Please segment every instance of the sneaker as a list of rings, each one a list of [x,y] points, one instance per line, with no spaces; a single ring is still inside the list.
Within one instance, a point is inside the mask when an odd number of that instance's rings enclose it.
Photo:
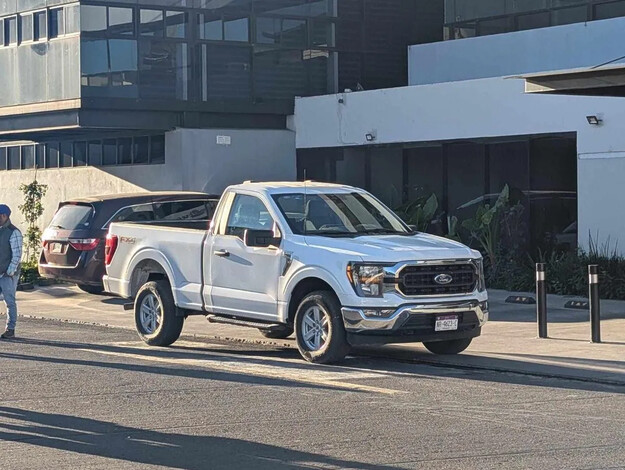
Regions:
[[[15,330],[13,329],[7,329],[1,336],[0,334],[0,338],[5,339],[10,339],[15,337]]]

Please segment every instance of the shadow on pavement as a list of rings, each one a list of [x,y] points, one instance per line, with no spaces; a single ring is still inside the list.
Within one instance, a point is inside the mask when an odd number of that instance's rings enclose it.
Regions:
[[[347,469],[391,469],[384,465],[368,464],[244,440],[212,436],[162,432],[124,426],[110,422],[67,415],[44,413],[0,406],[0,440],[12,442],[24,442],[30,445],[132,462],[182,469],[275,469],[325,467]]]

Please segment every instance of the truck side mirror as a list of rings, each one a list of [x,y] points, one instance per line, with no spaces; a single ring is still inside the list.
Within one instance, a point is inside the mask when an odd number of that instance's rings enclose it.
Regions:
[[[274,232],[271,230],[262,230],[246,229],[244,235],[244,242],[246,246],[251,247],[260,247],[279,246],[281,241],[281,237],[274,236]]]

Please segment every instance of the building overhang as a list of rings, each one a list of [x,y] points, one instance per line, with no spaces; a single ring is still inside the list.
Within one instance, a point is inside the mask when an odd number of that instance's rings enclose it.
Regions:
[[[525,92],[535,94],[539,93],[546,94],[553,94],[599,96],[625,97],[625,63],[616,65],[591,68],[574,69],[530,74],[512,77],[525,80]]]

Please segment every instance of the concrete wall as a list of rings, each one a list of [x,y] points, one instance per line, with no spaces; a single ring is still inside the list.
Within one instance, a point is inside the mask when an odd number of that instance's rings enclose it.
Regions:
[[[625,176],[625,99],[605,97],[582,97],[547,95],[528,95],[524,93],[524,81],[515,79],[491,78],[477,80],[298,99],[295,108],[295,122],[298,148],[357,146],[368,145],[365,135],[372,132],[376,134],[376,145],[409,142],[430,142],[450,140],[570,132],[577,132],[579,201],[578,206],[580,244],[586,244],[589,232],[604,241],[609,237],[613,244],[618,241],[621,252],[625,252],[625,221],[619,215],[625,205],[625,194],[621,182]],[[585,115],[601,115],[604,121],[602,126],[589,126]]]
[[[239,183],[247,179],[262,180],[293,180],[296,176],[295,137],[292,131],[254,130],[197,130],[181,129],[166,133],[166,163],[161,165],[122,166],[97,168],[91,167],[38,170],[36,175],[39,182],[48,185],[48,191],[43,202],[46,210],[41,219],[42,227],[48,224],[60,202],[68,199],[92,195],[159,190],[192,190],[219,193],[229,184]],[[19,225],[23,225],[23,219],[18,209],[23,199],[19,189],[20,184],[31,182],[35,176],[35,170],[0,171],[0,203],[9,204],[13,211],[13,221]],[[231,146],[222,146],[216,144],[216,135],[231,135]]]
[[[409,84],[414,85],[428,84],[547,71],[596,66],[625,55],[621,44],[625,43],[625,18],[613,19],[568,25],[458,40],[453,40],[409,47]]]

